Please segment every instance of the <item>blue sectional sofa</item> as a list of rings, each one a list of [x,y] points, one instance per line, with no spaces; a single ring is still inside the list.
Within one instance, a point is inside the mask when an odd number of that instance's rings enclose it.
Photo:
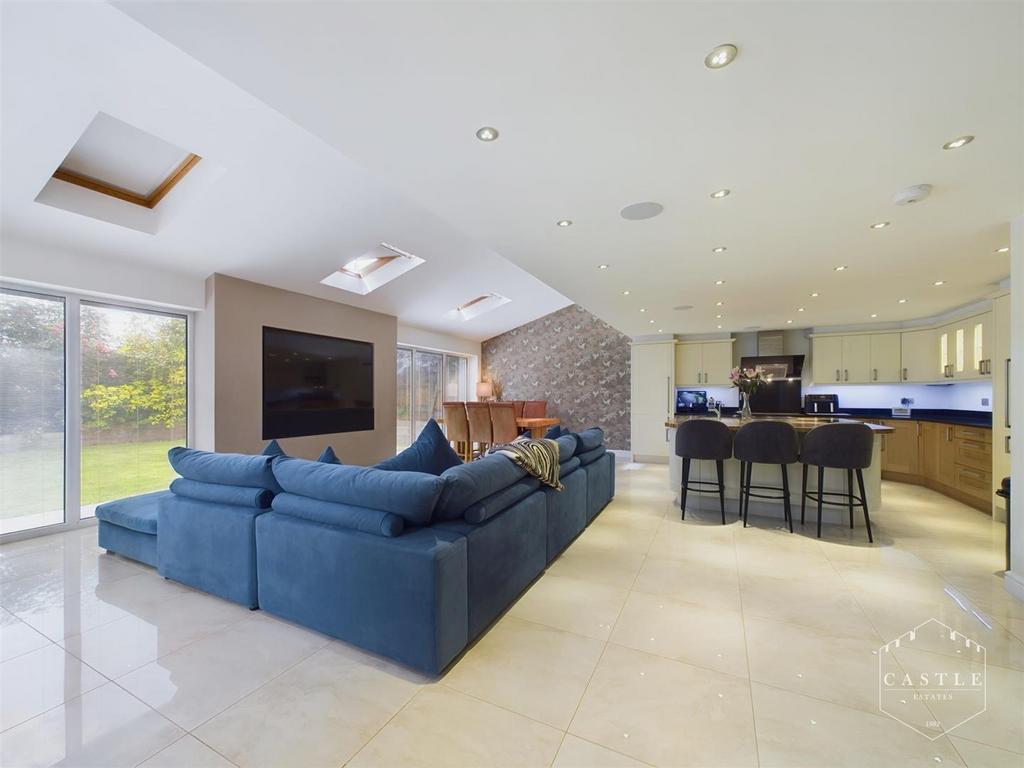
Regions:
[[[558,437],[561,491],[545,486],[504,455],[494,454],[463,465],[434,426],[428,425],[412,448],[371,468],[333,464],[283,457],[213,454],[181,448],[172,450],[171,463],[181,476],[167,491],[114,502],[98,508],[100,546],[155,565],[163,576],[274,614],[432,674],[440,673],[473,639],[483,632],[610,501],[614,493],[614,458],[603,446],[603,434],[597,428]]]

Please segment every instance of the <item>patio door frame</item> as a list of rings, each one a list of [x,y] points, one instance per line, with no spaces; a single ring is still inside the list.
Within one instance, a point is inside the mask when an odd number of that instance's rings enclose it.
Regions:
[[[472,359],[470,355],[451,352],[406,344],[397,344],[397,351],[408,351],[410,356],[409,380],[408,384],[409,404],[410,441],[414,441],[418,435],[415,428],[417,422],[414,416],[416,412],[416,368],[415,361],[417,353],[424,354],[436,355],[441,357],[440,375],[440,383],[441,403],[446,402],[445,390],[447,362],[450,357],[465,360],[466,394],[465,400],[474,400],[475,393],[471,393],[471,367]]]
[[[180,318],[186,321],[186,446],[193,443],[195,431],[194,418],[194,347],[195,315],[194,311],[111,298],[94,294],[58,290],[0,280],[0,289],[28,296],[63,300],[64,306],[64,522],[0,535],[0,544],[96,525],[96,517],[81,518],[81,400],[82,396],[81,303]]]

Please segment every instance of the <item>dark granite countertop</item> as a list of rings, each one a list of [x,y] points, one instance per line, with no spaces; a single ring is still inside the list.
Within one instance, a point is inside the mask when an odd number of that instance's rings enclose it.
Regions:
[[[987,428],[992,428],[992,412],[943,409],[912,409],[910,417],[906,420],[915,421],[926,421]],[[855,418],[901,419],[905,417],[894,417],[890,409],[844,408],[843,413]]]

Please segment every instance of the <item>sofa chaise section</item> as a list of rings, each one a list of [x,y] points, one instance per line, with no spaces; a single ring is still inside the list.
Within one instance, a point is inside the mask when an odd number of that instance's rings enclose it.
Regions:
[[[126,498],[98,505],[95,512],[98,523],[98,545],[106,550],[156,567],[158,563],[157,541],[158,521],[158,507],[160,500],[173,494],[165,490]]]

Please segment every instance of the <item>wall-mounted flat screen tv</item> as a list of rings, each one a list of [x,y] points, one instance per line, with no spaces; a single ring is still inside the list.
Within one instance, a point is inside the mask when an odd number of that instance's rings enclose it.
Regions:
[[[373,343],[267,327],[263,327],[263,396],[262,437],[267,439],[370,430],[374,428],[373,369]]]

